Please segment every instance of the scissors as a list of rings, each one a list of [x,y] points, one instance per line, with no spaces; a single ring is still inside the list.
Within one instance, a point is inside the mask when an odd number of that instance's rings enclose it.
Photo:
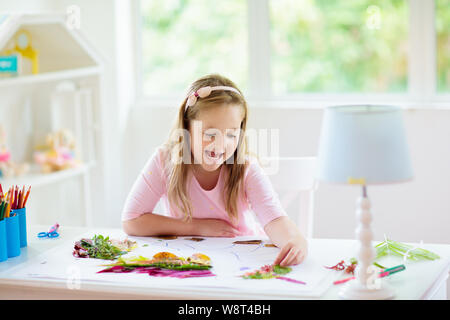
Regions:
[[[57,223],[50,227],[50,228],[48,232],[41,232],[37,234],[38,238],[47,238],[45,237],[51,238],[55,238],[59,237],[59,233],[57,231],[59,227],[59,224]]]

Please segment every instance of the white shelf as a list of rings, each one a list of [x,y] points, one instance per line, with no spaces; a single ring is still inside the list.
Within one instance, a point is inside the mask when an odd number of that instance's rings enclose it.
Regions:
[[[35,84],[48,82],[69,79],[77,78],[95,75],[100,74],[101,68],[98,66],[89,67],[74,69],[50,72],[33,75],[20,76],[9,78],[0,79],[0,87],[13,86],[29,84]]]
[[[92,155],[87,159],[105,159],[102,155],[105,132],[91,129],[93,124],[103,124],[103,77],[105,57],[98,52],[95,47],[79,29],[68,27],[66,13],[59,14],[32,14],[28,15],[12,14],[0,26],[0,50],[14,47],[14,39],[18,31],[22,29],[28,31],[33,41],[33,45],[39,52],[39,61],[40,73],[33,75],[20,75],[8,78],[0,78],[0,111],[4,111],[3,106],[9,106],[4,113],[13,112],[17,118],[24,116],[24,121],[28,121],[30,128],[41,128],[42,124],[52,131],[64,126],[71,130],[78,141],[87,147],[86,154]],[[103,210],[104,203],[91,201],[91,186],[104,182],[103,163],[92,161],[75,168],[46,174],[41,173],[38,166],[33,163],[29,174],[17,177],[0,178],[0,182],[4,190],[12,185],[57,188],[59,183],[72,182],[76,185],[80,185],[83,193],[80,200],[72,199],[80,208],[80,216],[84,211],[84,222],[91,226],[93,217],[92,212],[99,212]],[[58,91],[57,83],[66,80],[75,80],[77,90],[66,93]],[[15,137],[20,137],[21,131],[15,130],[14,126],[8,125],[7,132]],[[93,180],[91,168],[99,164]],[[103,190],[98,190],[99,196],[103,195]],[[24,70],[29,69],[27,65],[22,66]],[[59,206],[65,205],[61,199]],[[50,192],[44,188],[41,192]],[[28,100],[22,103],[23,97]],[[30,100],[32,107],[28,108]]]
[[[0,182],[4,190],[14,185],[22,186],[23,185],[28,186],[32,186],[34,188],[47,185],[61,181],[67,179],[85,174],[95,165],[93,164],[81,164],[79,167],[75,168],[58,171],[51,173],[46,174],[38,172],[38,168],[33,168],[32,173],[26,174],[22,176],[16,177],[0,178]]]

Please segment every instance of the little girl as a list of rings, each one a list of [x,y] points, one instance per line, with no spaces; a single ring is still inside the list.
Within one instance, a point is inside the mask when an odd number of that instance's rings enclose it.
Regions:
[[[264,173],[257,160],[249,155],[245,135],[248,113],[246,101],[241,92],[232,81],[222,76],[213,74],[200,78],[192,84],[179,110],[178,115],[167,142],[157,148],[144,167],[134,184],[127,198],[122,215],[123,228],[127,234],[137,236],[176,235],[186,235],[230,237],[245,235],[267,234],[273,243],[281,249],[273,264],[284,266],[300,264],[307,254],[307,242],[296,226],[289,218],[282,207],[269,179]],[[161,197],[169,213],[165,215],[152,212]],[[259,224],[252,218],[256,215]]]

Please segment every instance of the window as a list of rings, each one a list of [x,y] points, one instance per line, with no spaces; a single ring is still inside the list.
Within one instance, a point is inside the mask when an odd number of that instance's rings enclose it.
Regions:
[[[340,1],[318,0],[270,0],[271,59],[272,87],[275,94],[306,92],[403,92],[407,90],[408,9],[407,2],[403,0],[388,0],[380,1],[364,0]]]
[[[187,85],[201,76],[211,73],[219,73],[232,79],[241,88],[245,89],[247,85],[247,31],[246,8],[246,2],[239,0],[216,1],[213,3],[207,0],[142,0],[140,6],[142,20],[141,37],[142,54],[141,58],[143,71],[142,76],[142,90],[145,95],[171,95],[175,92],[185,92]]]
[[[436,14],[437,56],[436,54],[437,62],[437,90],[440,92],[450,92],[450,0],[436,0]]]
[[[450,0],[343,0],[339,1],[319,0],[231,0],[223,1],[191,0],[134,0],[138,3],[139,19],[139,71],[140,96],[171,100],[186,91],[187,85],[201,76],[211,73],[220,73],[232,79],[244,92],[247,97],[270,104],[281,101],[297,103],[299,99],[307,101],[327,99],[326,94],[345,96],[345,101],[372,99],[377,102],[386,101],[400,101],[414,105],[425,101],[446,103],[446,95],[439,96],[434,93],[450,93]],[[436,48],[432,45],[436,36]]]

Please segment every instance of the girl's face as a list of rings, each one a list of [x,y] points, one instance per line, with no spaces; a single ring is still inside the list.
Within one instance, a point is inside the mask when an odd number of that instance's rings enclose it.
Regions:
[[[223,106],[214,107],[200,111],[196,119],[191,121],[189,130],[191,139],[192,152],[194,159],[194,164],[199,164],[205,171],[213,171],[219,168],[223,162],[233,155],[238,145],[241,125],[243,119],[242,108],[237,105],[227,105]]]

